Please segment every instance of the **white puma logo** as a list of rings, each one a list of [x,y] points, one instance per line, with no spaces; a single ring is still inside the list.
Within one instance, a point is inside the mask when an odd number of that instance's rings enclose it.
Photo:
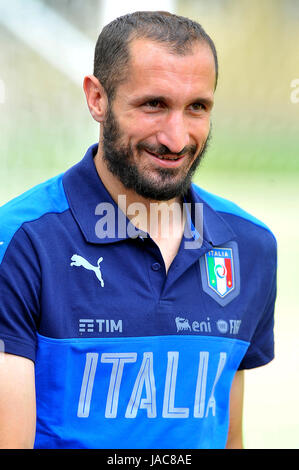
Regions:
[[[91,265],[88,261],[81,256],[76,254],[74,254],[71,258],[72,264],[71,262],[70,266],[83,266],[85,269],[94,271],[97,277],[100,282],[102,287],[104,287],[104,282],[102,276],[100,267],[100,263],[104,260],[103,259],[102,257],[100,257],[97,262],[97,266],[95,266]]]

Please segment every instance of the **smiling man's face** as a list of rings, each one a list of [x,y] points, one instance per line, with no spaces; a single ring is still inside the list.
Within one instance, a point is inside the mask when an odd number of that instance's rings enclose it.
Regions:
[[[112,103],[109,107],[103,126],[102,157],[109,171],[113,175],[127,188],[148,199],[157,200],[169,200],[181,196],[188,189],[193,175],[206,149],[210,131],[210,117],[213,101],[215,82],[215,67],[213,55],[208,45],[201,43],[195,44],[188,55],[177,55],[170,52],[165,45],[143,39],[133,40],[130,46],[130,59],[128,79],[119,85]]]

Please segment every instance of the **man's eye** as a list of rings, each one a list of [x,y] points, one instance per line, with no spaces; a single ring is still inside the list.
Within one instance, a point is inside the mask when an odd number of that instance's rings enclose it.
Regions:
[[[156,108],[160,106],[161,104],[159,100],[153,100],[146,102],[145,105],[152,108]]]
[[[204,110],[205,108],[205,106],[201,103],[193,103],[191,106],[193,110],[197,111]]]

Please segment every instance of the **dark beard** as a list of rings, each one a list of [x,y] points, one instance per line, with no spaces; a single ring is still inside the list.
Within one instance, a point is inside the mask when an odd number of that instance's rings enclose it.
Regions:
[[[126,146],[117,145],[121,138],[121,133],[117,122],[110,106],[103,127],[103,157],[110,172],[119,179],[125,188],[133,190],[142,197],[153,200],[160,201],[165,201],[184,196],[188,192],[194,174],[205,154],[210,140],[210,132],[204,145],[199,154],[190,167],[186,175],[182,177],[177,181],[175,177],[181,169],[177,168],[157,168],[156,172],[159,174],[159,182],[140,172],[135,163],[131,161],[131,157],[133,150],[130,145]],[[137,153],[145,149],[161,155],[172,154],[170,150],[163,145],[151,149],[148,144],[139,143],[136,148]],[[196,152],[196,146],[191,146],[187,149],[183,149],[179,154],[173,154],[177,156],[182,155],[187,152],[192,160]]]

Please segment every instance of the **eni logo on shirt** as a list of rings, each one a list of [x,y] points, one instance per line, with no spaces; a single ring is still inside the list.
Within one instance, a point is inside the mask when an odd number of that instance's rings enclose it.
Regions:
[[[100,264],[103,260],[102,256],[98,259],[97,264],[98,265],[94,266],[81,256],[77,254],[74,254],[71,258],[71,262],[70,266],[81,266],[85,268],[86,270],[90,270],[94,272],[99,281],[100,281],[101,287],[104,287],[104,281],[102,277],[101,269],[100,268]]]
[[[211,332],[211,328],[210,319],[209,316],[206,321],[200,321],[202,322],[194,321],[190,324],[188,318],[176,317],[175,320],[177,331],[177,333],[186,331],[195,332]]]

